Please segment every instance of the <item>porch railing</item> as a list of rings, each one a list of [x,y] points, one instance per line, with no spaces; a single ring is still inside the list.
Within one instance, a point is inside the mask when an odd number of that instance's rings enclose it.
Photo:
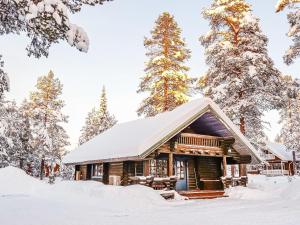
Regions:
[[[178,144],[192,145],[201,146],[217,147],[221,147],[221,142],[220,138],[212,136],[200,135],[194,134],[182,133],[179,139],[178,140]]]
[[[261,174],[268,176],[276,176],[289,175],[289,171],[288,170],[274,169],[272,170],[265,170],[261,171]]]

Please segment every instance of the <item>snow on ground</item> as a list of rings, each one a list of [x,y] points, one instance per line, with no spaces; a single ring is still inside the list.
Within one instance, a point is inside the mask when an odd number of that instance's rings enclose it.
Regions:
[[[300,177],[294,178],[291,182],[285,177],[268,178],[263,176],[250,176],[248,188],[238,187],[227,190],[228,198],[209,200],[198,200],[188,201],[180,200],[166,201],[160,197],[159,192],[143,186],[133,186],[125,187],[107,186],[97,182],[89,181],[58,181],[53,186],[29,176],[19,169],[12,167],[0,169],[0,225],[7,225],[115,225],[119,224],[144,225],[171,225],[187,224],[192,225],[261,225],[300,225]]]

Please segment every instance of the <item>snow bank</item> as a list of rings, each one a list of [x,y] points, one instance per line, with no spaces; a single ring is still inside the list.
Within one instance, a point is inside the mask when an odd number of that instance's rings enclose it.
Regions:
[[[263,176],[249,176],[249,187],[244,188],[240,187],[232,188],[227,191],[231,197],[211,200],[201,200],[185,201],[178,195],[174,201],[166,201],[160,196],[160,192],[144,186],[135,185],[127,187],[104,185],[98,182],[90,181],[62,181],[58,179],[54,185],[47,184],[46,180],[42,182],[25,174],[22,170],[12,167],[0,169],[0,205],[1,225],[86,225],[117,225],[122,224],[141,225],[164,225],[168,224],[179,225],[185,224],[194,225],[204,224],[209,225],[250,225],[254,224],[277,225],[293,225],[300,224],[299,214],[300,210],[300,178],[295,178],[291,182],[285,177],[268,178]]]
[[[103,207],[106,209],[119,210],[126,209],[130,209],[134,210],[136,207],[140,207],[146,210],[150,209],[158,205],[166,204],[166,201],[161,197],[159,192],[154,190],[151,188],[139,185],[135,185],[126,187],[118,186],[105,185],[99,182],[93,181],[62,181],[57,179],[55,184],[51,185],[46,182],[47,179],[41,181],[26,174],[23,170],[13,167],[7,167],[0,170],[0,197],[23,196],[46,197],[54,200],[58,200],[62,199],[71,203],[85,204],[85,202],[89,202],[89,204],[96,204],[103,203],[98,208]]]
[[[287,200],[300,200],[300,177],[292,177],[292,178],[285,176],[272,177],[268,177],[261,175],[248,175],[249,182],[247,187],[234,187],[227,190],[226,192],[230,197],[234,199],[255,200],[279,199],[283,198]]]
[[[26,195],[31,194],[35,192],[43,186],[45,185],[45,184],[39,181],[39,180],[28,175],[22,170],[11,166],[0,169],[0,196],[3,195]]]

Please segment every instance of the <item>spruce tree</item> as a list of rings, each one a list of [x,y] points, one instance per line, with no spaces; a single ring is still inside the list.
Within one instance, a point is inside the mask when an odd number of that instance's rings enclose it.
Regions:
[[[300,152],[300,141],[299,143],[300,137],[300,81],[296,79],[295,81],[291,76],[284,76],[285,88],[284,96],[283,100],[284,104],[280,112],[280,121],[282,128],[280,132],[279,139],[287,148],[287,150]]]
[[[185,41],[181,36],[181,30],[178,25],[173,16],[166,12],[165,12],[159,16],[155,23],[155,27],[151,32],[151,37],[144,40],[144,45],[147,50],[146,54],[149,58],[148,62],[146,63],[145,74],[141,79],[137,92],[142,93],[146,92],[150,95],[144,99],[137,111],[138,115],[153,116],[162,112],[171,110],[180,105],[188,101],[192,83],[195,81],[187,75],[189,68],[184,64],[190,57],[190,50],[187,49]]]
[[[84,126],[81,130],[81,135],[79,139],[79,143],[80,145],[88,141],[94,137],[105,131],[113,126],[117,123],[115,117],[108,112],[107,104],[107,100],[106,93],[104,85],[102,91],[100,102],[99,109],[93,108],[91,112],[89,112],[87,117],[86,118],[85,124]]]
[[[203,11],[203,17],[210,21],[211,30],[200,38],[201,43],[205,48],[206,61],[209,67],[205,75],[200,78],[199,82],[199,86],[205,95],[213,99],[225,112],[248,138],[255,144],[260,147],[264,145],[266,137],[263,131],[264,123],[261,118],[264,112],[279,106],[280,95],[282,89],[280,72],[275,68],[273,62],[268,55],[267,48],[268,39],[262,32],[259,26],[259,19],[252,15],[251,10],[251,6],[243,0],[226,0],[220,1],[214,0],[211,6]]]
[[[68,136],[63,126],[67,121],[67,116],[62,113],[62,110],[64,106],[64,101],[59,98],[62,93],[62,85],[58,78],[55,78],[53,72],[51,71],[46,75],[38,78],[35,91],[31,92],[30,98],[25,107],[30,120],[32,135],[31,145],[34,152],[40,160],[44,159],[53,161],[54,160],[60,160],[65,153],[65,147],[69,145]],[[34,169],[38,171],[38,168]]]
[[[276,6],[276,12],[279,12],[284,10],[288,5],[290,9],[292,9],[287,15],[287,19],[290,26],[290,27],[289,31],[287,35],[291,38],[292,38],[293,43],[286,52],[283,58],[284,58],[284,62],[289,65],[289,64],[293,63],[296,58],[300,55],[300,41],[299,37],[300,33],[300,11],[299,7],[296,7],[296,3],[300,3],[300,0],[279,0]]]

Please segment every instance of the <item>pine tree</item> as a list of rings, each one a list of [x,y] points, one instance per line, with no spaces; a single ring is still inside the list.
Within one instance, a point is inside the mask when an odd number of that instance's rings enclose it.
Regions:
[[[69,145],[68,136],[63,126],[63,124],[67,123],[67,117],[62,113],[62,109],[64,106],[64,101],[60,99],[63,87],[58,78],[55,78],[53,72],[51,71],[46,75],[38,78],[35,91],[31,93],[28,103],[24,106],[27,110],[27,115],[29,116],[32,133],[32,139],[30,142],[34,152],[40,160],[44,159],[49,160],[60,160],[65,152],[65,147]],[[37,167],[34,171],[38,171]]]
[[[109,114],[107,107],[107,101],[105,87],[103,87],[101,96],[100,101],[99,109],[93,108],[91,112],[89,112],[85,122],[85,124],[81,131],[81,135],[79,139],[79,143],[80,145],[86,142],[108,129],[115,125],[117,122],[114,116]]]
[[[300,55],[300,41],[299,37],[300,33],[300,8],[295,6],[296,3],[300,3],[300,0],[279,0],[276,6],[276,12],[278,12],[283,11],[288,5],[291,9],[295,9],[294,10],[289,12],[287,15],[288,22],[290,26],[289,33],[288,31],[288,36],[292,38],[293,43],[286,52],[283,58],[284,58],[284,62],[289,65],[293,63],[296,58]]]
[[[300,81],[296,79],[295,81],[291,76],[285,76],[284,79],[286,88],[284,94],[284,104],[280,112],[280,122],[282,127],[279,138],[283,144],[287,147],[288,150],[292,151],[296,151],[300,152],[300,144],[299,139],[300,141]]]
[[[214,0],[210,8],[203,10],[204,17],[210,21],[211,30],[200,38],[201,43],[205,48],[206,61],[209,67],[207,73],[199,79],[199,86],[205,95],[213,99],[225,112],[248,138],[256,145],[263,146],[266,138],[266,136],[263,131],[264,123],[261,118],[264,112],[278,106],[282,89],[280,72],[275,68],[273,62],[268,55],[267,48],[268,39],[262,32],[259,26],[259,19],[253,16],[251,12],[251,6],[243,0],[226,0],[220,1]]]
[[[150,60],[146,63],[145,74],[141,79],[141,82],[138,88],[138,93],[149,92],[149,96],[143,100],[137,111],[138,115],[153,116],[161,112],[172,110],[177,106],[182,104],[188,101],[189,95],[191,90],[191,86],[194,80],[187,75],[189,68],[183,64],[190,58],[190,51],[186,47],[185,40],[181,38],[181,30],[178,25],[173,16],[166,12],[163,12],[156,21],[154,29],[151,32],[151,37],[144,40],[144,45],[147,50],[146,56],[148,56]]]

